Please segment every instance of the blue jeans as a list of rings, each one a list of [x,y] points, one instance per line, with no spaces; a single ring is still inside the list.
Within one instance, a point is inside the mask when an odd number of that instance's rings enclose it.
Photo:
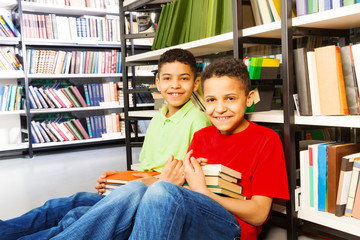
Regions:
[[[97,194],[93,193],[80,192],[66,198],[62,198],[54,199],[47,201],[43,206],[34,209],[23,215],[22,216],[5,221],[0,221],[0,239],[4,239],[8,240],[17,239],[26,236],[31,235],[35,233],[56,227],[66,214],[72,215],[73,209],[83,209],[93,205],[103,198],[103,197]],[[74,215],[78,218],[81,211]],[[37,239],[31,237],[28,239]]]
[[[53,239],[65,239],[69,240],[88,239],[104,240],[115,239],[130,239],[141,240],[145,239],[158,240],[167,239],[171,240],[176,239],[196,240],[227,239],[240,239],[241,229],[235,217],[231,214],[219,204],[206,196],[175,185],[167,182],[159,181],[148,187],[144,183],[136,182],[131,182],[124,186],[113,191],[112,193],[92,207],[79,219],[63,230],[60,234],[56,235]]]
[[[134,240],[146,239],[159,240],[192,240],[190,239],[199,240],[240,239],[241,233],[241,229],[235,217],[217,202],[204,195],[170,183],[159,181],[149,187],[142,200],[137,211],[133,230],[129,239]]]

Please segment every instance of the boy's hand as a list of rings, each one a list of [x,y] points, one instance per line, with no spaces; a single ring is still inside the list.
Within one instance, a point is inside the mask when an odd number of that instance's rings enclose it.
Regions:
[[[111,170],[103,172],[101,176],[97,179],[98,184],[95,185],[95,189],[99,190],[98,191],[98,194],[101,195],[106,191],[105,186],[105,178],[110,175],[120,172],[121,171],[114,170]]]
[[[183,161],[175,159],[174,158],[172,154],[166,163],[160,175],[159,179],[165,181],[173,183],[180,186],[184,185],[185,179],[183,172],[184,168]]]
[[[150,185],[158,180],[158,179],[153,176],[149,175],[151,174],[145,173],[134,173],[133,175],[137,177],[139,177],[139,179],[134,180],[136,181],[143,182],[145,184],[149,186]]]
[[[201,163],[205,160],[207,161],[208,160],[202,158],[196,159],[194,157],[190,157],[193,152],[191,149],[187,154],[184,160],[184,171],[186,180],[189,185],[191,190],[207,195],[209,191],[206,186],[205,182],[205,178],[201,167]]]

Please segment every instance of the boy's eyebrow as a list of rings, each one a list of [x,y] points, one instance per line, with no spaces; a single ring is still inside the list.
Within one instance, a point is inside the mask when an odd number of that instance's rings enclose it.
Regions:
[[[160,75],[160,76],[169,75],[175,75],[171,73],[163,73],[161,74]],[[181,73],[180,76],[185,76],[183,75],[191,76],[190,73]]]

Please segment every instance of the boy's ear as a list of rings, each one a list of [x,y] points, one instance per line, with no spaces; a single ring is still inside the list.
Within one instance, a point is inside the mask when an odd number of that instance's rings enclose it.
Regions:
[[[199,89],[200,83],[200,78],[198,77],[196,77],[194,81],[194,85],[193,92],[197,91],[198,87]]]
[[[158,77],[155,79],[156,86],[158,91],[161,92],[159,85],[159,81],[160,81]]]
[[[255,91],[250,91],[248,95],[247,94],[246,105],[247,107],[251,107],[253,104],[255,96]]]

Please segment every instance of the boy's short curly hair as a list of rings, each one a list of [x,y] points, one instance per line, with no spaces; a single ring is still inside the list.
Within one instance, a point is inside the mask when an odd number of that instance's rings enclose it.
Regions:
[[[203,90],[204,82],[208,79],[214,77],[220,77],[227,76],[239,80],[241,84],[245,91],[246,96],[250,92],[251,86],[251,82],[247,68],[247,67],[241,60],[233,58],[220,58],[217,59],[205,68],[201,75],[202,90]]]
[[[180,62],[189,66],[194,74],[194,78],[196,78],[197,74],[197,69],[196,60],[192,53],[186,50],[178,48],[174,48],[176,49],[171,49],[163,53],[160,58],[158,64],[158,70],[160,74],[161,68],[162,66],[167,63],[172,63],[176,61]]]

